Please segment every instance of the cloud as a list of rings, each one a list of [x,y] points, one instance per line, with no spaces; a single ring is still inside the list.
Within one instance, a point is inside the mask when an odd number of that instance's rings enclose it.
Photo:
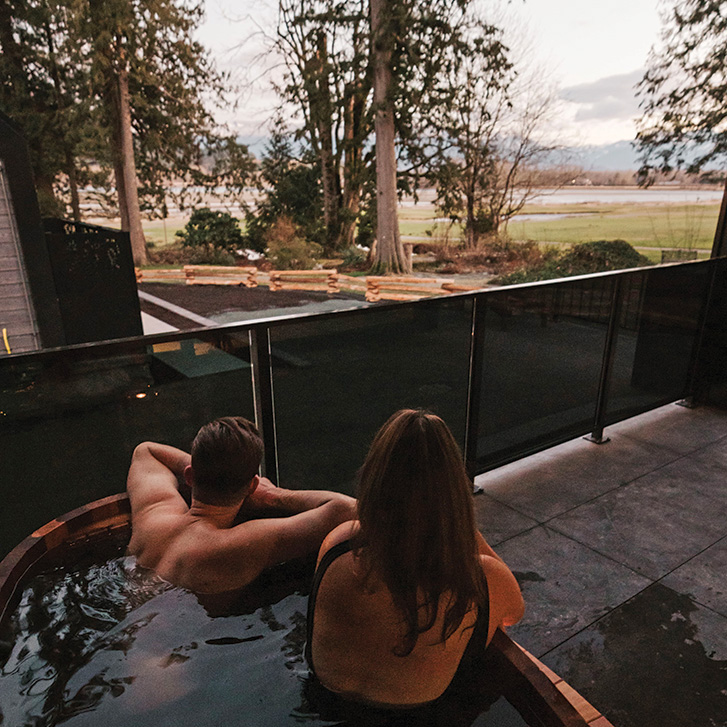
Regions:
[[[596,120],[622,120],[631,119],[639,114],[638,102],[636,97],[635,86],[642,78],[644,72],[641,68],[629,73],[605,77],[592,82],[571,86],[562,90],[560,95],[562,99],[573,104],[578,107],[574,117],[575,121]]]

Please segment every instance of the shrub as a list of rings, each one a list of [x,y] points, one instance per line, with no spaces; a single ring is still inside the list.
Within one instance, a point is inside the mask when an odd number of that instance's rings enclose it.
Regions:
[[[225,251],[230,253],[242,246],[243,239],[238,219],[225,212],[214,211],[206,207],[195,210],[183,230],[177,232],[176,235],[184,246],[200,250],[207,249],[210,253],[207,257],[214,257]]]
[[[322,246],[314,242],[307,242],[298,236],[293,222],[288,216],[280,216],[269,228],[265,236],[267,246],[266,255],[276,269],[312,269],[316,263],[316,258],[322,255],[323,250]]]
[[[636,251],[631,245],[623,240],[610,241],[602,240],[573,245],[563,253],[552,250],[544,255],[540,264],[523,266],[492,281],[498,284],[513,284],[595,273],[610,270],[617,270],[650,265],[650,260]]]
[[[543,250],[536,242],[530,241],[519,243],[514,243],[507,240],[493,239],[473,250],[467,250],[446,245],[434,245],[429,248],[434,254],[439,272],[446,273],[463,273],[487,271],[496,274],[505,274],[521,267],[539,265],[551,254],[547,249]]]
[[[586,274],[594,272],[609,270],[618,270],[651,264],[649,259],[637,252],[630,244],[623,240],[600,240],[572,246],[563,256],[562,263],[569,271],[570,275]]]
[[[173,266],[191,264],[191,259],[193,251],[191,248],[186,248],[179,245],[169,245],[165,247],[148,250],[147,256],[148,263],[152,265]]]
[[[352,270],[362,270],[368,267],[368,260],[367,249],[354,245],[344,250],[342,254],[343,258],[341,268]]]
[[[230,252],[219,248],[206,246],[192,249],[190,256],[189,264],[198,265],[215,265],[234,266],[236,263],[236,257]]]

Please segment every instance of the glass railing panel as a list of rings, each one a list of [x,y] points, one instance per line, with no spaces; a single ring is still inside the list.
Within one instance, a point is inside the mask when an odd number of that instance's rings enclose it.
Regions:
[[[479,398],[472,404],[479,407],[475,469],[480,471],[591,430],[594,416],[614,283],[613,277],[608,276],[496,291],[480,296],[477,307],[484,306],[484,314],[478,315],[478,326],[485,325],[477,353],[480,371]]]
[[[689,378],[694,359],[710,277],[710,264],[698,263],[652,269],[623,276],[621,286],[621,307],[614,361],[607,402],[606,423],[613,423],[683,397],[688,393]]]
[[[714,281],[711,287],[709,305],[705,326],[704,335],[701,341],[695,394],[698,402],[727,409],[727,261],[727,257],[713,261]]]
[[[134,447],[143,440],[154,440],[187,449],[199,426],[214,418],[227,415],[254,416],[248,336],[247,331],[238,334],[207,331],[147,344],[144,340],[55,351],[0,360],[0,475],[4,514],[0,516],[0,552],[4,553],[30,532],[60,514],[95,499],[124,490],[127,470]]]
[[[473,299],[454,298],[355,312],[278,326],[270,330],[280,485],[299,489],[320,487],[353,493],[355,476],[376,431],[394,411],[404,407],[423,407],[433,410],[447,422],[462,447],[464,443]]]

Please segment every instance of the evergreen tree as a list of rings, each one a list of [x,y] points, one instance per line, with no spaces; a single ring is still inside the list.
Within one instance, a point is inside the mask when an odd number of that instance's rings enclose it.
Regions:
[[[22,129],[28,144],[42,214],[60,217],[64,212],[59,193],[60,175],[65,175],[71,196],[74,218],[80,219],[80,208],[78,200],[79,171],[77,165],[76,151],[80,141],[82,120],[88,112],[88,99],[79,97],[78,89],[86,85],[87,75],[78,63],[77,43],[71,41],[73,30],[73,5],[55,0],[2,0],[0,7],[0,106]]]
[[[361,234],[373,222],[377,230],[373,263],[378,271],[400,272],[409,269],[399,234],[397,214],[398,194],[403,190],[414,192],[420,175],[430,170],[438,137],[443,132],[431,123],[432,116],[457,102],[455,88],[450,82],[465,55],[493,53],[492,63],[498,63],[501,50],[493,41],[478,45],[467,31],[470,14],[467,0],[357,0],[304,2],[300,0],[281,0],[278,47],[286,59],[288,73],[283,97],[298,108],[305,122],[304,133],[320,163],[323,187],[324,215],[329,233],[328,240],[336,240],[336,246],[345,247],[353,242],[353,222],[365,218],[367,225],[358,227]],[[376,176],[376,194],[366,195],[368,180]],[[376,210],[364,209],[367,199],[376,206]]]
[[[641,155],[642,167],[640,171],[642,182],[649,182],[655,170],[669,173],[681,168],[696,174],[707,167],[723,166],[727,158],[727,8],[721,0],[677,0],[665,15],[660,48],[652,49],[647,70],[638,87],[643,112],[637,137],[637,147]]]
[[[295,227],[299,237],[308,242],[325,243],[326,229],[320,214],[322,197],[321,192],[320,169],[314,156],[309,151],[299,160],[295,156],[290,135],[281,119],[277,118],[274,123],[270,140],[266,147],[258,179],[259,198],[254,209],[249,211],[246,217],[245,244],[251,249],[264,252],[268,234],[278,219],[284,217],[290,220]]]
[[[206,50],[192,37],[203,16],[202,3],[165,0],[5,0],[0,5],[0,101],[8,114],[17,120],[29,141],[40,198],[49,212],[60,180],[67,182],[75,216],[80,216],[77,187],[92,177],[94,182],[115,195],[123,228],[130,231],[136,264],[145,261],[146,253],[140,214],[165,215],[168,198],[182,207],[199,201],[199,188],[210,190],[223,183],[240,193],[254,167],[246,148],[219,134],[204,100],[210,96],[223,102],[226,78],[217,73]]]

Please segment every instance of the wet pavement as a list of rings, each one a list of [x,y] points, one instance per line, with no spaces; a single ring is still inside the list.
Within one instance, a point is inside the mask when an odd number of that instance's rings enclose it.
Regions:
[[[727,723],[727,412],[707,407],[692,409],[670,405],[607,428],[611,442],[597,446],[580,438],[478,477],[475,482],[484,491],[475,498],[479,527],[518,577],[526,602],[526,615],[510,634],[579,691],[617,727],[725,727]]]

